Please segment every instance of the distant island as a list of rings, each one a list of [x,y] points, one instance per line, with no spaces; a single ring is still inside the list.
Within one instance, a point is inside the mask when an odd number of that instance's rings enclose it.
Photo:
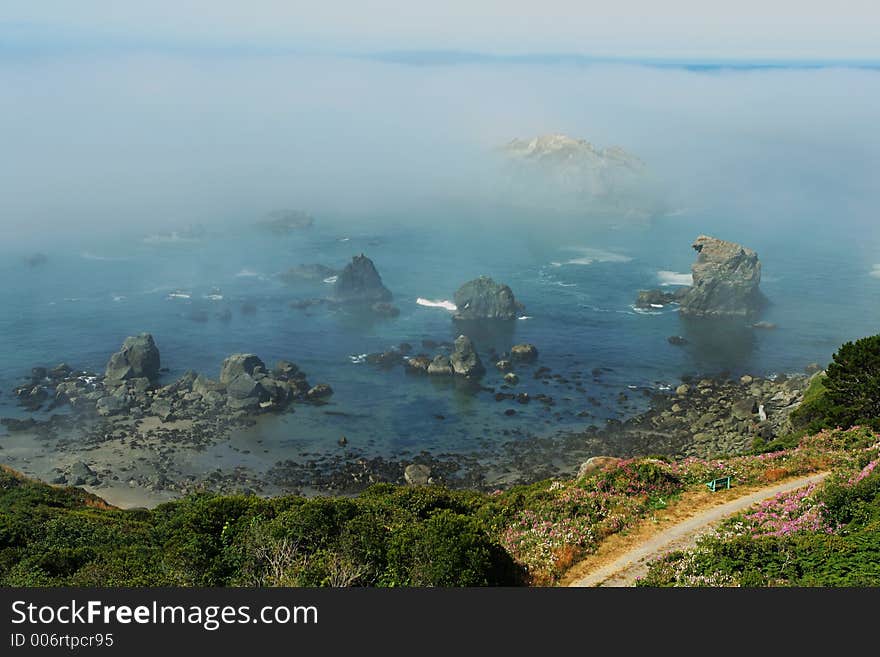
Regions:
[[[523,139],[515,138],[499,149],[503,159],[510,202],[527,206],[634,219],[644,219],[656,213],[660,207],[648,167],[639,157],[617,146],[598,148],[588,141],[563,134],[550,134]]]

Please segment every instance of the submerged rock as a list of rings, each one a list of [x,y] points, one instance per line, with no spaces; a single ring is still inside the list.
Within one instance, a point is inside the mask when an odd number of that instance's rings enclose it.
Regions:
[[[698,253],[697,261],[692,265],[693,284],[682,297],[680,311],[683,315],[716,317],[733,316],[746,316],[758,311],[762,305],[763,297],[759,289],[761,277],[761,265],[755,252],[738,244],[702,235],[695,240],[693,247]]]
[[[109,382],[118,382],[136,378],[146,378],[152,381],[158,380],[160,367],[160,354],[151,334],[143,333],[138,336],[127,337],[123,344],[121,350],[112,356],[106,368],[105,377]]]
[[[373,262],[363,254],[361,254],[352,258],[352,262],[348,264],[338,276],[334,288],[334,296],[336,300],[344,302],[367,303],[371,304],[391,301],[392,293],[385,287],[379,274]]]
[[[373,304],[371,307],[372,312],[377,315],[383,317],[388,317],[390,318],[399,316],[401,310],[392,304],[385,302],[379,302]]]
[[[48,256],[42,253],[34,253],[24,258],[25,264],[30,267],[36,267],[44,265],[48,262]]]
[[[517,303],[511,288],[506,285],[497,283],[491,278],[487,276],[480,276],[479,278],[466,282],[455,292],[454,299],[457,309],[453,317],[459,320],[515,320],[522,306]]]

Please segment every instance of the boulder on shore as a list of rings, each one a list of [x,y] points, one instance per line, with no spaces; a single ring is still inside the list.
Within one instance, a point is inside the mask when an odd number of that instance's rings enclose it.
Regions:
[[[238,353],[231,355],[225,359],[222,365],[220,375],[220,383],[227,386],[237,377],[243,374],[253,377],[253,375],[266,374],[266,367],[263,361],[255,354]]]
[[[151,334],[143,333],[138,336],[133,336],[126,338],[120,350],[111,356],[105,371],[105,378],[110,382],[119,382],[135,378],[146,378],[153,382],[158,379],[160,366],[160,354]]]
[[[407,485],[414,486],[422,486],[430,484],[432,472],[429,466],[421,464],[409,464],[404,471],[404,478]]]
[[[491,278],[487,276],[481,276],[463,284],[455,293],[454,299],[457,310],[452,318],[459,320],[515,320],[523,307],[517,303],[511,288],[506,285],[497,283]]]
[[[762,305],[763,297],[759,289],[761,277],[761,266],[756,252],[737,244],[701,234],[695,241],[692,247],[699,253],[696,262],[692,265],[693,285],[682,295],[680,311],[683,315],[710,317],[747,316],[757,312]]]
[[[579,479],[593,473],[607,468],[620,462],[620,458],[609,456],[595,456],[590,458],[579,466],[577,477]]]
[[[373,262],[363,254],[352,257],[352,262],[347,265],[337,278],[334,289],[334,296],[337,301],[345,302],[366,303],[372,304],[391,301],[392,293],[385,287],[379,274]]]

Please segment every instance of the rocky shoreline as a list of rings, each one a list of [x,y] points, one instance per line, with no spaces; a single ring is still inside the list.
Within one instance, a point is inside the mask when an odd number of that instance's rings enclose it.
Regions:
[[[122,505],[147,506],[195,491],[268,495],[291,493],[314,494],[355,494],[378,482],[406,484],[440,483],[450,487],[487,491],[555,476],[572,476],[590,457],[651,455],[708,457],[747,452],[756,438],[768,440],[791,431],[788,417],[801,401],[813,371],[795,376],[686,379],[673,391],[640,391],[650,397],[650,409],[624,420],[610,420],[605,426],[541,435],[499,427],[499,439],[486,445],[477,440],[469,453],[433,452],[401,453],[395,458],[377,456],[340,438],[338,449],[278,460],[257,440],[253,445],[230,441],[231,434],[256,426],[268,415],[284,418],[301,404],[321,405],[333,390],[326,384],[310,385],[296,364],[282,360],[270,371],[255,354],[234,354],[224,361],[218,381],[190,371],[171,385],[158,386],[159,355],[149,335],[131,337],[112,358],[104,375],[76,371],[64,364],[51,369],[34,368],[30,381],[14,390],[22,406],[30,412],[42,407],[56,411],[46,420],[2,418],[9,435],[0,439],[0,460],[54,484],[80,486]],[[538,351],[533,345],[517,345],[506,354],[490,353],[496,369],[503,374],[501,389],[485,387],[478,380],[483,366],[468,338],[449,345],[427,341],[422,347],[449,351],[449,356],[411,356],[409,344],[393,352],[369,355],[367,361],[382,368],[401,366],[425,376],[445,375],[509,405],[505,414],[533,400],[550,410],[556,401],[549,395],[515,392],[518,377],[529,375],[540,382],[561,382],[583,392],[579,374],[568,381],[537,363]],[[449,372],[429,372],[439,357],[449,364]],[[628,393],[619,393],[617,404],[628,409]],[[601,378],[600,367],[584,375]],[[40,454],[32,453],[35,443],[45,446]],[[209,455],[218,461],[220,468],[207,460]]]

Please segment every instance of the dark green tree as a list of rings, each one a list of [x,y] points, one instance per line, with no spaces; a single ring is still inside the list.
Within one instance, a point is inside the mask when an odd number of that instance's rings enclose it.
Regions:
[[[864,423],[876,424],[880,418],[880,334],[843,344],[833,356],[833,362],[829,364],[825,383],[832,419],[842,426]]]

